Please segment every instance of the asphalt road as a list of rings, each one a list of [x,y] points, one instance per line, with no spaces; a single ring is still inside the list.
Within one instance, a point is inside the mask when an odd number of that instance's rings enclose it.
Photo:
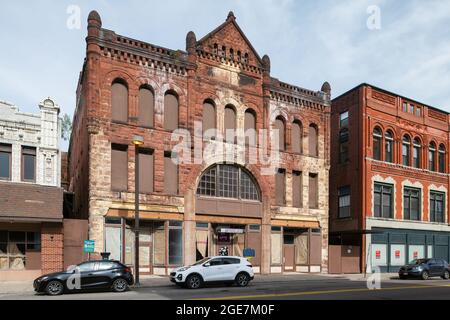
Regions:
[[[381,282],[381,289],[377,290],[368,289],[366,281],[353,280],[343,277],[338,277],[307,275],[289,275],[283,276],[257,277],[248,287],[244,288],[221,286],[211,286],[196,290],[183,289],[171,284],[167,279],[149,280],[144,282],[142,287],[133,289],[128,292],[121,294],[106,292],[75,294],[69,294],[57,297],[50,297],[42,295],[37,295],[32,292],[28,292],[12,294],[0,294],[0,300],[131,300],[192,300],[322,300],[443,300],[450,300],[450,281],[435,279],[426,281],[412,280],[386,279]]]

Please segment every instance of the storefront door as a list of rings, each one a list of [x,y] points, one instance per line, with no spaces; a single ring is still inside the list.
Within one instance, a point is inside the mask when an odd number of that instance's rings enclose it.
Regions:
[[[140,272],[144,274],[150,274],[153,272],[152,267],[152,230],[151,226],[146,226],[142,228],[141,227],[139,239],[139,262]]]
[[[284,242],[283,247],[284,261],[283,266],[284,264],[284,271],[294,271],[295,269],[295,251],[294,236],[292,235],[284,235]]]

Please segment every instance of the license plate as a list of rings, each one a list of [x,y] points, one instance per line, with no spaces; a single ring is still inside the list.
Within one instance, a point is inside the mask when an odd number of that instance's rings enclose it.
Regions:
[[[403,275],[408,275],[408,272],[404,272]]]

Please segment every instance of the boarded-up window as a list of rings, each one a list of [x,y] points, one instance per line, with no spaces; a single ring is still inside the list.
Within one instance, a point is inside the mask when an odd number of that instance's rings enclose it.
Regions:
[[[172,159],[172,153],[170,152],[165,152],[164,157],[164,192],[167,194],[173,195],[177,195],[178,193],[178,165],[173,161],[176,159]]]
[[[236,122],[236,114],[235,109],[231,106],[227,106],[225,109],[224,121],[224,125],[226,141],[231,143],[234,142],[235,138]]]
[[[308,232],[307,234],[306,232],[296,236],[294,241],[295,247],[295,256],[296,264],[299,265],[307,265],[308,263]]]
[[[292,151],[295,153],[302,153],[302,140],[303,142],[302,135],[302,127],[300,123],[298,122],[294,122],[292,125]]]
[[[179,111],[179,104],[177,96],[171,93],[169,93],[165,95],[164,107],[164,129],[169,131],[173,131],[177,129],[178,129]]]
[[[204,135],[207,130],[217,129],[216,128],[216,113],[215,106],[210,102],[205,102],[203,106],[203,131]]]
[[[276,175],[276,179],[275,183],[276,183],[275,187],[276,197],[276,204],[279,206],[284,206],[286,202],[285,191],[285,170],[283,169],[278,169]]]
[[[248,110],[245,112],[244,127],[245,132],[245,136],[246,142],[245,140],[246,145],[252,146],[256,146],[257,137],[256,132],[256,118],[254,113],[252,110]]]
[[[282,263],[281,254],[282,238],[282,234],[280,233],[272,233],[271,236],[271,264],[274,265],[279,265]]]
[[[278,130],[279,139],[278,141],[279,145],[278,147],[280,151],[284,151],[285,149],[285,124],[282,118],[280,117],[278,117],[275,121],[275,130]]]
[[[153,127],[154,125],[154,94],[150,89],[146,88],[141,88],[139,91],[139,112],[138,123],[140,126]]]
[[[143,193],[152,193],[154,184],[154,154],[152,150],[139,149],[139,179],[140,191]]]
[[[316,126],[314,125],[310,125],[309,130],[309,155],[312,156],[318,156],[318,131]]]
[[[318,207],[318,175],[316,174],[310,174],[309,177],[309,207],[312,209],[317,209]]]
[[[112,84],[111,92],[112,96],[111,100],[112,108],[112,117],[113,121],[124,122],[128,122],[128,89],[126,85],[121,82],[116,82]]]
[[[297,208],[301,208],[302,206],[302,173],[297,171],[294,171],[292,177],[292,188],[293,206]]]
[[[111,154],[111,186],[112,190],[117,191],[127,191],[128,171],[128,157],[127,153],[128,151],[128,147],[124,145],[113,144]]]
[[[164,222],[155,222],[154,227],[154,246],[153,251],[154,249],[154,259],[153,261],[154,265],[159,265],[157,266],[165,265],[166,263],[166,231]]]

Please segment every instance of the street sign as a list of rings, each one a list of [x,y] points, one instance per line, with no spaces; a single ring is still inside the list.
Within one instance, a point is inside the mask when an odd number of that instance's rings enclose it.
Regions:
[[[93,240],[85,240],[84,243],[84,252],[87,253],[94,253],[95,251],[95,241]]]

